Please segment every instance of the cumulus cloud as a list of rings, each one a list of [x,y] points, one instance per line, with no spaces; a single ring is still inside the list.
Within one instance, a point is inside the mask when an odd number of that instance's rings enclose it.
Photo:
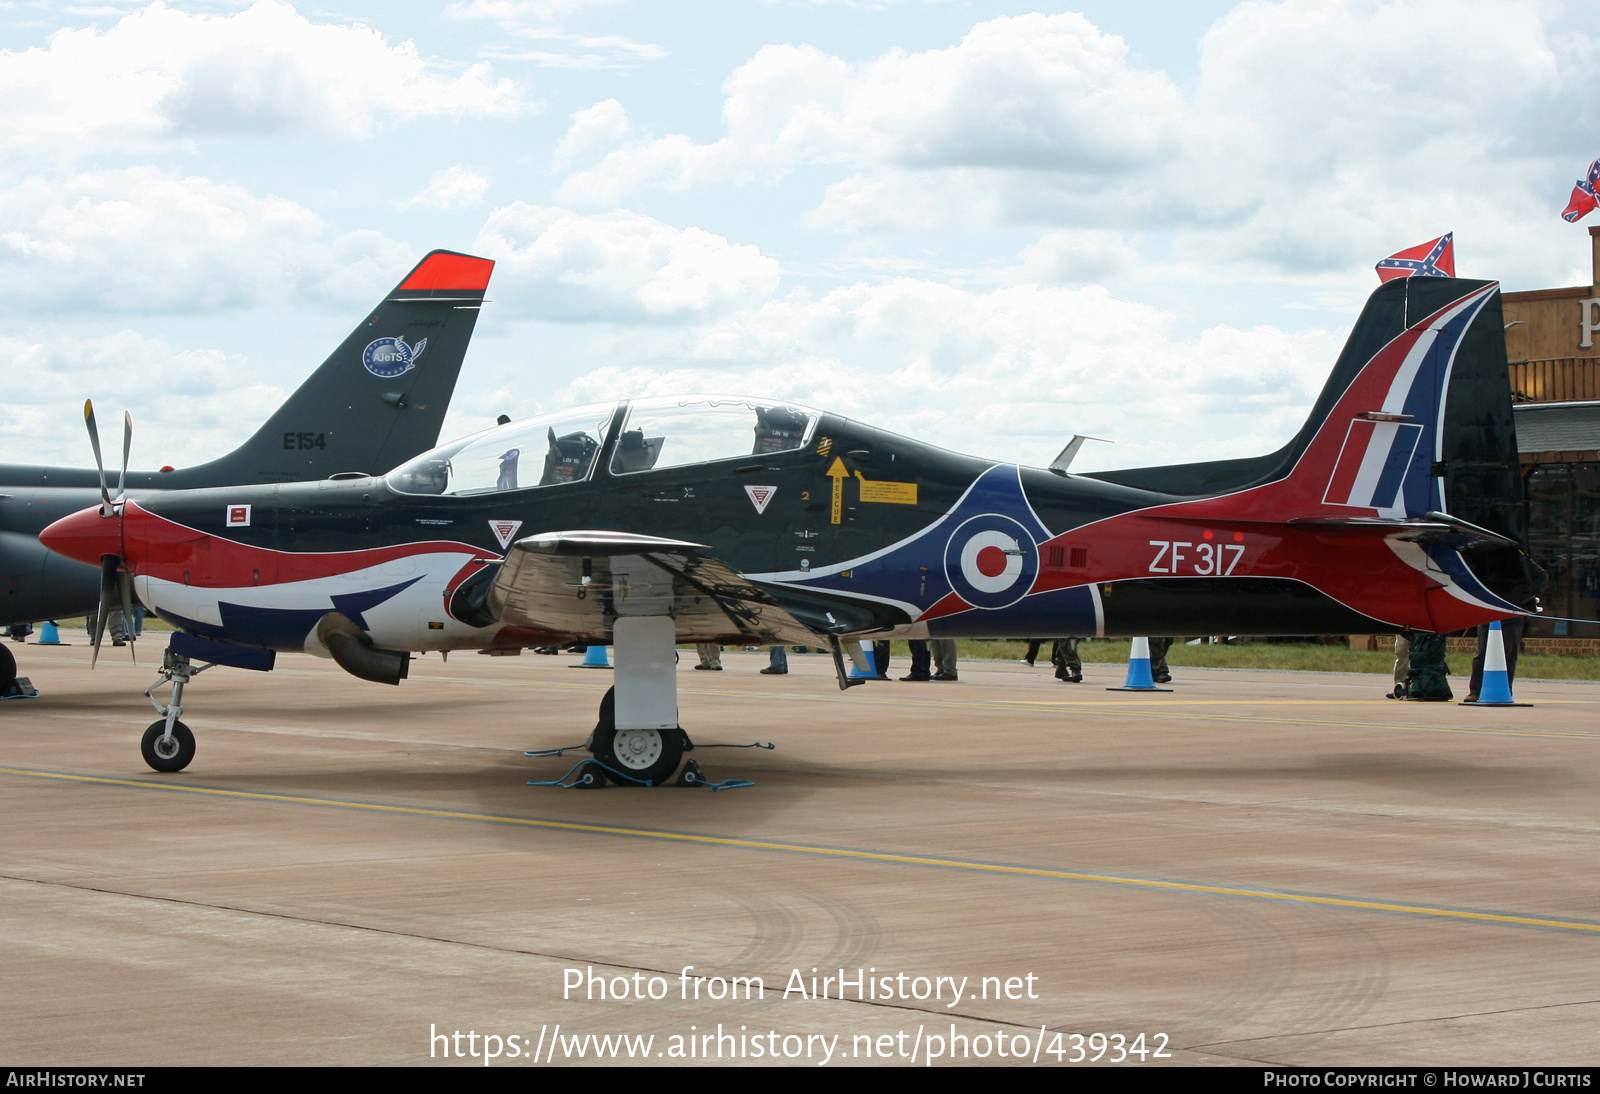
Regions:
[[[802,161],[865,164],[912,170],[964,167],[1048,170],[1099,181],[1175,153],[1181,145],[1182,94],[1163,74],[1139,71],[1127,63],[1125,42],[1099,32],[1083,15],[1030,15],[977,24],[956,47],[913,54],[897,50],[856,66],[809,46],[766,46],[726,80],[723,116],[729,135],[707,146],[677,136],[637,141],[616,150],[580,183],[612,195],[645,180],[678,187],[713,178],[738,180],[783,171]]]
[[[658,44],[639,42],[620,35],[585,35],[562,30],[562,21],[591,9],[612,6],[621,0],[472,0],[450,4],[446,13],[462,19],[491,19],[498,22],[510,41],[493,47],[487,52],[498,58],[528,61],[547,67],[581,69],[626,68],[666,56],[667,51]]]
[[[318,215],[293,202],[198,177],[181,178],[143,167],[77,174],[63,179],[32,177],[0,192],[0,291],[11,306],[43,310],[187,313],[297,301],[361,307],[392,285],[414,260],[408,246],[369,230],[334,235]]]
[[[1038,241],[1022,250],[1015,265],[1001,272],[1009,281],[1045,284],[1083,284],[1101,282],[1131,269],[1139,262],[1139,254],[1118,231],[1098,229],[1058,229],[1045,233]]]
[[[58,334],[27,337],[0,336],[0,367],[9,376],[27,375],[31,382],[8,386],[7,413],[0,417],[0,446],[33,462],[92,467],[92,455],[82,426],[83,399],[94,398],[110,462],[120,465],[120,443],[109,438],[120,435],[122,410],[131,409],[135,424],[131,466],[142,469],[195,464],[228,452],[280,404],[296,381],[279,386],[260,380],[266,370],[260,361],[211,349],[184,348],[164,339],[126,330],[87,339]]]
[[[608,99],[573,113],[571,127],[558,144],[553,155],[553,166],[559,170],[568,169],[577,163],[589,162],[607,149],[620,143],[628,137],[631,127],[623,105],[615,99]]]
[[[497,296],[512,313],[567,320],[613,319],[622,321],[688,319],[719,313],[741,303],[766,297],[777,287],[780,265],[753,245],[740,245],[698,228],[678,229],[637,213],[621,211],[585,216],[560,208],[534,206],[519,202],[492,212],[474,245],[478,253],[497,259]]]
[[[1246,330],[1221,324],[1196,334],[1179,333],[1174,316],[1158,308],[1119,299],[1102,288],[1013,286],[981,292],[910,277],[842,287],[818,296],[799,290],[684,331],[668,351],[659,338],[648,344],[608,343],[614,360],[569,383],[549,405],[573,404],[616,397],[706,391],[741,391],[783,397],[842,413],[959,451],[1044,465],[1075,431],[1114,439],[1118,444],[1079,457],[1085,468],[1221,458],[1269,452],[1297,430],[1331,368],[1341,338],[1323,329],[1290,334],[1267,326]]]
[[[1454,228],[1502,273],[1551,264],[1567,185],[1560,180],[1592,156],[1575,148],[1570,135],[1591,130],[1600,78],[1592,62],[1600,21],[1592,10],[1532,2],[1418,0],[1407,4],[1301,0],[1273,6],[1251,0],[1223,17],[1203,39],[1200,78],[1190,112],[1209,154],[1193,157],[1195,186],[1228,213],[1191,235],[1188,252],[1258,261],[1278,269],[1327,270],[1358,261],[1369,263],[1398,248]],[[1539,225],[1536,239],[1527,238],[1527,224]]]
[[[481,204],[485,193],[491,183],[490,179],[466,167],[454,166],[435,173],[426,187],[406,202],[401,207],[427,207],[451,211],[471,208]]]
[[[496,80],[484,62],[450,75],[424,59],[411,42],[390,45],[380,32],[361,25],[314,24],[287,4],[263,0],[232,16],[190,14],[156,2],[103,31],[93,28],[58,31],[45,47],[0,52],[0,96],[8,105],[0,146],[15,154],[67,159],[93,151],[146,149],[169,141],[222,133],[318,132],[348,137],[366,136],[385,120],[437,115],[515,115],[528,106],[510,80]]]
[[[487,18],[509,22],[529,19],[550,20],[572,15],[592,9],[616,6],[622,0],[467,0],[463,2],[457,1],[446,8],[449,14],[461,18]]]
[[[617,132],[599,160],[579,162],[558,193],[569,205],[612,205],[636,190],[772,181],[804,164],[840,168],[808,220],[813,227],[860,233],[932,234],[1017,225],[1164,234],[1177,258],[1232,262],[1270,276],[1344,271],[1450,229],[1498,274],[1547,277],[1566,241],[1555,214],[1593,150],[1575,142],[1600,120],[1600,10],[1548,0],[1416,0],[1402,4],[1357,0],[1247,0],[1218,21],[1204,37],[1199,75],[1191,92],[1132,64],[1123,41],[1074,14],[1015,16],[979,23],[955,46],[914,53],[896,50],[856,64],[808,46],[766,46],[724,83],[723,136],[717,141]]]

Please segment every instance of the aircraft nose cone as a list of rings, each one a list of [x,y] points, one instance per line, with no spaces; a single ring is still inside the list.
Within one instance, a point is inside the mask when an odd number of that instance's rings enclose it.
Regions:
[[[49,549],[74,560],[98,567],[104,555],[122,556],[123,552],[122,535],[122,520],[119,516],[102,517],[99,506],[94,506],[71,514],[49,525],[39,535],[40,542]]]

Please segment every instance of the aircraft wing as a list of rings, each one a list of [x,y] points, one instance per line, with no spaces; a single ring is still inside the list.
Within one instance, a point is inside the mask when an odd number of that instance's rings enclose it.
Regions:
[[[1230,520],[1231,524],[1271,526],[1285,523],[1292,526],[1330,535],[1373,536],[1430,544],[1439,544],[1458,550],[1517,547],[1517,543],[1510,538],[1447,513],[1431,511],[1420,517],[1384,518],[1370,517],[1290,517],[1286,521]],[[1213,516],[1199,517],[1168,515],[1165,519],[1196,524],[1215,524],[1217,519]]]
[[[1517,547],[1516,541],[1447,513],[1430,511],[1421,518],[1405,518],[1389,520],[1374,518],[1291,518],[1287,523],[1297,526],[1329,530],[1380,532],[1391,538],[1430,544],[1441,544],[1457,550],[1467,550],[1496,547]]]
[[[826,639],[797,620],[767,593],[706,552],[704,544],[608,531],[564,531],[526,537],[513,543],[488,596],[488,606],[503,623],[599,639],[609,636],[617,616],[672,616],[679,642],[714,641],[769,645],[826,645]]]

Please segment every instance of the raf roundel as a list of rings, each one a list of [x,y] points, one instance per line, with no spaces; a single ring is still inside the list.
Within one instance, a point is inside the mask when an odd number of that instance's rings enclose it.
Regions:
[[[386,337],[374,340],[365,347],[362,354],[363,365],[370,374],[381,379],[392,379],[400,377],[413,368],[426,346],[427,339],[422,339],[414,346],[408,346],[402,338]]]
[[[945,571],[952,588],[962,599],[976,607],[994,609],[1006,607],[1020,600],[1032,587],[1039,570],[1038,551],[1033,539],[1023,525],[1011,518],[998,514],[986,514],[973,517],[961,524],[951,536],[945,549]]]

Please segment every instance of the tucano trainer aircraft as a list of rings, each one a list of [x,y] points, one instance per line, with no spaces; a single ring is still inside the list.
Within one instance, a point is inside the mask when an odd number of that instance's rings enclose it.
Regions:
[[[405,678],[412,651],[511,648],[579,641],[614,645],[616,674],[588,747],[617,780],[660,784],[692,747],[679,722],[674,663],[676,643],[831,644],[841,686],[848,684],[840,644],[869,637],[1116,636],[1183,633],[1308,634],[1397,630],[1452,631],[1531,610],[1537,573],[1528,556],[1497,283],[1413,277],[1384,284],[1369,300],[1305,426],[1280,451],[1254,458],[1077,475],[964,456],[782,400],[717,396],[618,401],[500,426],[416,457],[383,477],[266,487],[175,491],[89,509],[52,524],[41,537],[53,549],[88,563],[108,559],[132,572],[140,599],[178,628],[162,666],[174,693],[144,737],[143,755],[156,770],[180,770],[194,754],[194,737],[178,718],[183,683],[211,664],[270,670],[277,650],[323,654],[360,678],[394,684]]]
[[[197,467],[128,473],[126,430],[119,493],[142,497],[153,491],[288,482],[381,472],[435,445],[494,265],[490,260],[438,249],[425,256],[251,438],[233,452]],[[55,519],[98,501],[105,483],[103,470],[0,464],[0,626],[88,614],[102,600],[102,560],[75,561],[45,549],[36,537]],[[15,687],[16,665],[10,652],[0,646],[0,697]]]

